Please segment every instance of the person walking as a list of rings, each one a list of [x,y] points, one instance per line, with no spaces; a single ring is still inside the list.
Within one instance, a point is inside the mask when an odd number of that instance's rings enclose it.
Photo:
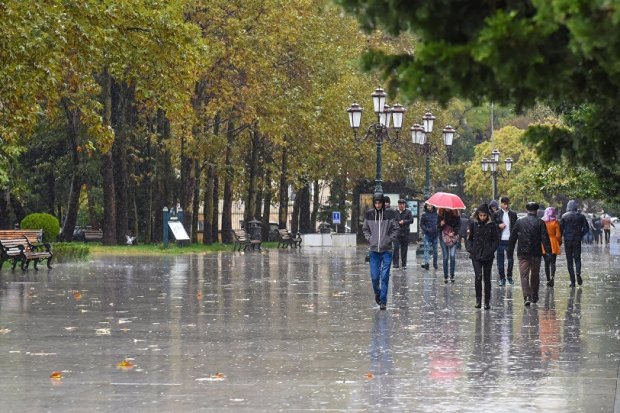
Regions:
[[[500,240],[497,251],[497,265],[499,277],[498,282],[499,286],[504,286],[507,280],[510,285],[514,284],[513,278],[514,256],[509,254],[508,253],[508,245],[511,232],[517,220],[517,216],[516,212],[510,209],[510,199],[507,197],[502,197],[501,200],[500,209],[495,213],[494,218],[500,232]],[[507,260],[507,268],[505,268],[504,263],[505,253]]]
[[[394,211],[386,210],[383,193],[378,192],[373,195],[373,208],[367,211],[365,217],[363,227],[363,233],[366,239],[369,243],[370,255],[370,272],[373,290],[375,295],[375,300],[382,310],[386,309],[390,272],[390,268],[392,261],[392,244],[397,237],[399,228],[394,219]]]
[[[398,235],[394,243],[393,260],[393,268],[399,268],[399,254],[400,256],[400,263],[402,268],[406,269],[409,240],[410,226],[413,221],[413,216],[411,211],[406,208],[406,201],[403,199],[398,199],[398,208],[395,212],[397,222],[399,226],[399,230]]]
[[[470,254],[475,275],[475,283],[476,303],[475,308],[481,308],[482,302],[482,284],[484,279],[484,309],[490,309],[491,287],[491,276],[493,261],[495,253],[498,248],[500,235],[497,225],[491,215],[489,208],[487,204],[481,204],[476,211],[475,216],[471,221],[469,225],[469,231],[467,243],[467,250]]]
[[[604,239],[606,244],[609,245],[610,239],[611,227],[615,227],[614,223],[611,220],[611,216],[603,211],[603,213],[601,216],[601,221],[602,227],[604,234]]]
[[[469,218],[466,214],[465,212],[462,212],[460,216],[460,217],[459,240],[457,244],[457,249],[460,250],[461,248],[462,242],[467,242],[469,225]]]
[[[423,234],[424,250],[423,258],[424,262],[421,267],[427,270],[429,269],[430,254],[432,253],[433,257],[433,266],[436,270],[438,268],[437,259],[438,261],[437,247],[439,235],[438,219],[438,215],[435,207],[427,203],[424,205],[424,211],[420,220],[420,228]]]
[[[561,251],[562,236],[559,222],[557,220],[555,208],[551,207],[546,208],[542,219],[545,223],[546,229],[550,240],[551,250],[545,250],[543,246],[543,253],[547,286],[554,287],[554,280],[556,269],[556,261],[557,255],[559,255]]]
[[[560,218],[560,226],[564,241],[564,245],[570,279],[570,287],[575,288],[575,275],[577,280],[578,285],[582,285],[583,281],[581,275],[581,240],[589,232],[589,225],[585,216],[578,211],[577,201],[571,199],[567,205],[567,212]]]
[[[540,270],[542,252],[541,243],[545,251],[551,251],[551,247],[545,224],[543,220],[537,217],[537,212],[540,206],[535,202],[529,202],[526,204],[527,216],[517,220],[511,233],[509,241],[509,252],[512,254],[518,241],[517,252],[521,282],[525,305],[528,306],[532,303],[537,303],[539,298]]]
[[[449,209],[439,209],[438,218],[438,226],[440,230],[440,237],[439,239],[442,251],[444,279],[444,283],[448,284],[448,276],[453,283],[455,280],[456,248],[456,244],[458,240],[458,231],[460,227],[460,218],[457,210]]]
[[[590,224],[592,235],[593,233],[594,240],[597,245],[603,243],[602,234],[603,234],[602,223],[601,219],[595,215],[594,214],[592,220]]]

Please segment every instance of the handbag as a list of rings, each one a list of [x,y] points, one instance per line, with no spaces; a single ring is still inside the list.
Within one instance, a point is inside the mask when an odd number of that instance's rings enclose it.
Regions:
[[[455,232],[453,228],[447,225],[445,225],[442,231],[442,239],[445,245],[449,247],[454,245],[458,242],[459,238],[459,235]]]

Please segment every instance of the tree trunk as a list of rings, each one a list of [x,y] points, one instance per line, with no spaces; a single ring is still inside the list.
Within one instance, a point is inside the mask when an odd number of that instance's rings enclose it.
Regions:
[[[360,217],[360,213],[361,214],[365,213],[365,211],[360,211],[361,206],[359,201],[360,193],[360,185],[358,182],[353,189],[352,209],[351,216],[351,232],[356,234],[360,231],[358,231]]]
[[[214,190],[214,168],[211,164],[207,169],[206,184],[204,193],[203,226],[203,244],[207,245],[211,245],[214,241],[212,230],[213,225],[212,220],[214,205],[214,198],[213,194]]]
[[[114,177],[114,163],[111,150],[102,154],[102,169],[101,171],[103,179],[103,226],[102,224],[103,234],[102,243],[105,245],[116,245],[116,207]],[[111,87],[111,78],[106,68],[103,74],[102,96],[103,104],[103,123],[104,127],[111,127],[111,121],[112,102]]]
[[[127,235],[129,228],[129,204],[128,189],[129,191],[127,158],[128,136],[129,123],[128,125],[129,112],[131,109],[132,91],[126,85],[113,82],[113,106],[116,110],[112,111],[113,117],[113,126],[116,133],[116,138],[113,147],[114,161],[114,175],[116,195],[116,235],[117,243],[121,245],[125,244]]]
[[[232,214],[233,190],[234,170],[232,166],[232,152],[234,141],[234,122],[231,120],[228,121],[227,138],[227,143],[225,159],[225,169],[224,192],[222,218],[222,228],[221,232],[222,242],[225,244],[229,244],[233,242],[231,231],[232,231]]]
[[[318,215],[320,207],[320,186],[318,180],[313,181],[313,190],[314,194],[312,203],[313,205],[311,216],[311,222],[310,224],[311,232],[315,232],[317,228],[317,223]]]
[[[263,213],[262,217],[263,229],[263,240],[268,241],[268,237],[270,228],[270,212],[272,196],[271,187],[271,171],[268,167],[266,170],[263,185]]]
[[[56,195],[56,185],[54,173],[51,172],[46,175],[45,179],[46,185],[46,212],[52,215],[55,215]]]
[[[0,229],[11,229],[11,224],[10,203],[10,193],[8,189],[0,189]]]
[[[244,218],[245,222],[248,222],[256,217],[256,202],[257,186],[258,168],[260,133],[253,127],[250,131],[250,149],[248,169],[248,191],[245,209],[245,214]]]
[[[202,169],[198,161],[194,161],[194,174],[195,178],[194,191],[192,202],[192,212],[191,229],[192,227],[191,237],[192,243],[198,243],[198,225],[199,215],[200,193],[200,181]],[[204,237],[204,231],[203,234]]]
[[[27,213],[22,204],[20,200],[12,193],[10,195],[10,199],[11,207],[15,215],[16,222],[19,223],[27,216]]]
[[[192,226],[193,212],[193,200],[195,181],[195,173],[194,162],[187,154],[187,143],[185,138],[181,138],[181,155],[180,153],[181,163],[180,190],[180,195],[179,199],[181,207],[184,211],[184,220],[183,224],[191,239],[193,239],[193,230]]]
[[[282,150],[281,167],[280,186],[279,190],[280,194],[279,199],[279,220],[278,224],[281,229],[287,228],[288,204],[288,193],[287,170],[287,165],[288,151],[286,146],[282,146]]]
[[[307,181],[298,193],[297,197],[299,197],[299,231],[303,234],[307,234],[313,232],[311,229],[310,204],[310,185]]]
[[[299,222],[300,202],[301,198],[299,192],[296,192],[293,204],[293,209],[291,221],[291,233],[295,233],[299,232]]]
[[[63,105],[67,119],[67,134],[71,148],[71,171],[72,175],[70,189],[69,200],[66,215],[64,219],[60,236],[60,241],[69,242],[72,240],[77,218],[79,207],[79,200],[82,183],[82,174],[80,170],[80,162],[78,148],[79,144],[80,126],[81,121],[79,112],[76,108],[72,108],[70,104],[67,100],[63,100]]]
[[[90,227],[94,229],[99,229],[98,221],[97,220],[95,202],[92,196],[91,190],[91,186],[85,183],[84,187],[86,193],[89,218]]]
[[[213,214],[211,218],[212,222],[212,238],[213,242],[220,242],[219,235],[219,178],[215,169],[214,168],[213,201]]]

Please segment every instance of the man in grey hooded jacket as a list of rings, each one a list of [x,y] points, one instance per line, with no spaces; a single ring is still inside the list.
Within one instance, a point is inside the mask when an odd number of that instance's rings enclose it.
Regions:
[[[585,216],[578,211],[578,206],[576,200],[570,200],[567,205],[567,211],[562,217],[560,221],[561,230],[564,240],[564,245],[570,279],[570,287],[575,288],[575,274],[578,285],[582,285],[583,281],[581,275],[581,241],[583,236],[589,232],[589,225]]]
[[[396,221],[396,215],[394,211],[385,208],[384,198],[382,193],[378,192],[373,195],[373,208],[367,211],[364,221],[363,228],[363,233],[366,239],[369,243],[370,255],[370,272],[373,289],[375,296],[375,300],[382,310],[386,310],[388,288],[390,273],[390,268],[392,261],[392,244],[398,235],[399,227]]]

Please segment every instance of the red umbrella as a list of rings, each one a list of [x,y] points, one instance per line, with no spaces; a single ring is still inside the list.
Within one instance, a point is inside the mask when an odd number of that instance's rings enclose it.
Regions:
[[[459,209],[466,209],[465,205],[458,195],[442,192],[437,192],[430,197],[426,202],[427,203],[436,207],[436,208]]]

